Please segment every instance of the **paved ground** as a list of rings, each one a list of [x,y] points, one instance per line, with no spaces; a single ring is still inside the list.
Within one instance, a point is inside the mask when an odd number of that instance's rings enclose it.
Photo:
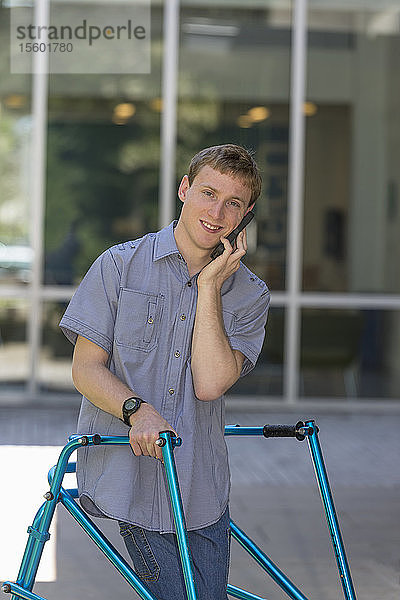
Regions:
[[[299,414],[298,409],[292,413],[228,412],[227,422],[257,425],[268,423],[295,423],[298,419],[315,418],[320,428],[320,438],[358,599],[363,600],[398,600],[400,591],[400,414],[364,414],[318,411]],[[231,513],[233,518],[265,551],[310,599],[333,600],[343,597],[327,528],[324,518],[306,442],[301,443],[294,440],[269,440],[254,438],[228,438],[232,475]],[[65,600],[78,597],[87,600],[132,599],[136,596],[73,522],[61,506],[58,515],[57,566],[58,576],[56,583],[38,583],[33,590],[52,600]],[[0,444],[64,445],[67,436],[75,429],[76,409],[66,407],[61,409],[15,409],[2,407],[0,411]],[[271,600],[287,597],[234,542],[232,553],[231,582]],[[123,548],[112,524],[101,520],[99,524],[123,553]]]

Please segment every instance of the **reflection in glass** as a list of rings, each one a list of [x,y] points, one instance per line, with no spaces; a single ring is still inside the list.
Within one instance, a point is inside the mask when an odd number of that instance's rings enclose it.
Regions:
[[[218,7],[183,6],[181,13],[181,41],[180,45],[177,172],[181,176],[185,173],[191,157],[201,148],[224,143],[238,143],[254,151],[264,179],[263,191],[256,207],[256,219],[248,229],[249,249],[245,263],[275,290],[285,288],[285,268],[289,112],[288,110],[291,18],[287,3],[275,2],[273,8],[254,8],[225,6],[221,2]]]
[[[29,112],[29,98],[27,93],[8,93],[2,96],[0,88],[0,234],[0,284],[25,284],[30,282],[33,257],[33,253],[30,243],[29,219],[30,209],[29,205],[30,173],[29,149],[32,124]]]
[[[400,34],[397,9],[392,12],[366,0],[355,3],[339,3],[333,13],[332,3],[324,9],[321,3],[310,2],[309,16],[307,100],[313,108],[306,121],[306,145],[303,290],[310,291],[376,293],[400,293],[400,176],[398,166],[400,158],[400,88],[398,74],[400,66]]]
[[[336,397],[393,398],[398,397],[400,381],[400,363],[398,350],[400,339],[400,312],[385,310],[350,310],[328,309],[305,309],[302,314],[301,347],[301,371],[300,392],[302,396],[321,397]]]
[[[29,350],[27,342],[27,322],[29,310],[29,304],[24,300],[0,298],[0,390],[4,393],[9,389],[13,389],[17,386],[25,385],[29,375]]]
[[[45,265],[44,284],[75,286],[96,257],[107,248],[117,243],[139,237],[158,228],[158,201],[160,145],[162,30],[162,8],[154,6],[151,12],[151,53],[152,69],[149,75],[122,75],[111,73],[104,75],[49,75],[46,206],[45,211]]]
[[[312,290],[338,292],[348,290],[348,245],[347,241],[350,197],[350,139],[351,117],[349,106],[319,105],[316,112],[306,120],[306,133],[307,137],[306,152],[304,220],[303,286],[306,291]]]
[[[73,285],[77,283],[96,257],[107,248],[119,242],[138,237],[157,228],[157,204],[159,161],[159,113],[144,102],[135,102],[135,113],[130,120],[122,125],[111,121],[116,101],[97,101],[83,110],[79,103],[67,98],[62,104],[59,100],[56,107],[50,101],[50,120],[48,134],[48,174],[45,229],[45,283],[55,285]]]
[[[6,244],[0,241],[0,281],[4,283],[29,283],[31,276],[31,272],[33,260],[33,252],[32,248],[26,245]]]
[[[64,335],[58,325],[62,315],[66,308],[68,302],[45,302],[43,306],[42,335],[42,345],[40,353],[39,372],[39,377],[42,390],[47,391],[71,392],[75,389],[72,382],[71,370],[73,347]]]
[[[230,389],[229,394],[272,396],[274,397],[281,396],[283,392],[283,356],[284,334],[284,308],[270,308],[266,330],[266,334],[261,354],[255,367],[246,377],[239,379],[237,383]]]

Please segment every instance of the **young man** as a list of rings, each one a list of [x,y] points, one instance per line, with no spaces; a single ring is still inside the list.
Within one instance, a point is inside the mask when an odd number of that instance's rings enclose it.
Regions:
[[[184,441],[175,453],[199,600],[225,600],[229,563],[229,521],[228,506],[230,479],[224,432],[224,411],[223,394],[241,377],[254,367],[263,343],[269,300],[268,287],[240,262],[246,252],[246,233],[239,234],[236,249],[225,239],[253,206],[260,193],[261,182],[256,163],[244,148],[230,144],[203,149],[192,159],[188,174],[183,177],[177,193],[183,205],[179,219],[160,231],[106,250],[93,264],[72,299],[60,323],[65,334],[75,345],[72,372],[75,386],[83,395],[78,432],[129,435],[131,447],[102,446],[78,452],[78,486],[82,505],[91,514],[116,519],[137,572],[159,600],[182,599],[186,597],[161,459],[163,453],[156,443],[160,431],[173,429]],[[221,239],[225,249],[221,256],[210,262],[210,253]]]

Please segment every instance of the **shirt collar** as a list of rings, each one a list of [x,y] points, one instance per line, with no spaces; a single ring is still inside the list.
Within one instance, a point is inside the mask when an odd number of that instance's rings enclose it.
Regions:
[[[179,254],[174,235],[174,229],[177,223],[177,219],[169,225],[158,232],[154,249],[153,260],[156,261],[167,256],[174,254]]]

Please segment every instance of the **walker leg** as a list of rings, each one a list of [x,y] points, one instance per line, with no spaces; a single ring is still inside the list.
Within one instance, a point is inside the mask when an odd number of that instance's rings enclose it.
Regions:
[[[66,471],[69,457],[74,450],[82,445],[82,439],[71,441],[62,450],[55,469],[49,492],[45,493],[46,502],[41,506],[36,515],[32,525],[28,529],[29,535],[16,584],[28,592],[32,592],[39,564],[46,541],[50,538],[49,529],[56,507],[63,477]],[[22,596],[13,595],[10,600],[16,600]]]
[[[312,427],[313,433],[307,436],[309,446],[321,497],[323,504],[330,533],[344,594],[346,600],[356,600],[355,592],[341,534],[326,470],[318,437],[318,429],[313,420],[306,421],[306,426]]]
[[[33,586],[44,545],[51,535],[47,532],[40,533],[40,524],[42,520],[45,507],[47,503],[45,501],[37,512],[32,524],[32,526],[28,527],[28,538],[16,583],[26,589],[31,591]],[[17,600],[17,597],[13,595],[10,600]]]
[[[175,462],[173,452],[172,431],[160,432],[160,438],[165,441],[162,447],[164,464],[172,508],[179,549],[188,600],[197,600],[197,594],[194,581],[192,561],[188,544],[185,520],[182,501],[179,487]]]

